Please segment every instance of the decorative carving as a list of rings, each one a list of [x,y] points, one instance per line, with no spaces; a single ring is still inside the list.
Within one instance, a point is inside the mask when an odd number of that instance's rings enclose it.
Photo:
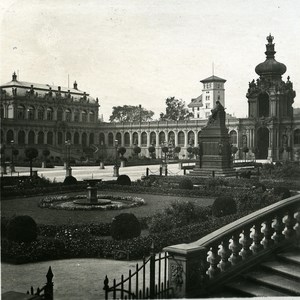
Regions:
[[[174,284],[175,282],[176,287],[181,286],[182,286],[183,282],[183,266],[180,264],[174,264],[172,265],[171,266],[171,280]]]

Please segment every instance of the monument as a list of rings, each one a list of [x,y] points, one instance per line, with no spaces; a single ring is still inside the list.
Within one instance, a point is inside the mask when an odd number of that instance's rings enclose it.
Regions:
[[[228,130],[225,125],[225,118],[226,114],[224,108],[220,102],[216,100],[216,105],[212,110],[206,126],[202,129],[199,144],[199,159],[196,164],[196,167],[188,174],[193,176],[212,177],[224,177],[235,176],[235,173],[232,167],[232,160],[231,147],[229,140]]]

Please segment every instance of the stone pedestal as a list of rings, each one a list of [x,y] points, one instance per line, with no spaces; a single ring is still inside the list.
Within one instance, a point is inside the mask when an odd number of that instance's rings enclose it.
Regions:
[[[225,125],[225,112],[223,106],[219,103],[212,111],[212,113],[206,126],[202,129],[201,133],[199,146],[200,148],[200,155],[195,168],[188,174],[193,176],[212,177],[212,176],[221,177],[235,176],[235,173],[231,165],[232,163],[232,157],[231,148],[229,140],[228,130]]]
[[[46,162],[44,160],[42,163],[42,167],[41,165],[42,168],[46,168]]]
[[[100,169],[105,169],[104,162],[100,162]]]
[[[97,193],[97,183],[101,182],[101,180],[99,179],[86,179],[83,181],[87,182],[88,186],[87,187],[87,202],[92,203],[96,203],[98,202]]]
[[[66,169],[66,178],[68,176],[72,176],[72,168],[70,167]]]
[[[125,161],[121,161],[121,163],[120,167],[122,167],[122,168],[126,167],[126,162]]]
[[[119,175],[119,166],[115,165],[113,168],[113,173],[114,171],[113,176],[114,177],[118,177]]]

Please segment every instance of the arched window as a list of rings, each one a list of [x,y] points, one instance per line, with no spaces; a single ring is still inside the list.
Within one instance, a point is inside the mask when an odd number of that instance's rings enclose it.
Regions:
[[[159,135],[159,144],[161,144],[165,142],[166,141],[165,137],[165,133],[164,132],[160,132]]]
[[[121,145],[121,134],[119,131],[116,135],[116,140],[118,140],[118,145]]]
[[[150,144],[155,146],[156,144],[156,133],[155,132],[151,132],[150,135]]]
[[[230,133],[230,140],[231,144],[235,144],[236,146],[237,142],[237,132],[235,130],[231,130]]]
[[[38,110],[38,120],[44,120],[44,108],[43,107],[39,107]]]
[[[53,109],[50,107],[48,107],[47,110],[47,119],[48,121],[52,121],[53,119]]]
[[[79,122],[80,120],[80,114],[78,110],[75,110],[74,113],[74,122]]]
[[[74,134],[74,144],[77,145],[79,144],[79,134],[80,133],[76,132]]]
[[[25,132],[22,130],[21,129],[18,133],[18,144],[20,145],[24,145],[25,143]]]
[[[94,133],[90,133],[89,138],[89,143],[90,145],[94,144]]]
[[[28,119],[30,120],[34,120],[35,118],[35,110],[34,106],[29,106],[28,109]]]
[[[17,119],[25,119],[25,106],[20,104],[20,105],[17,106]]]
[[[82,122],[87,122],[87,113],[84,109],[81,113],[82,115]]]
[[[53,132],[48,132],[47,135],[47,144],[52,145],[53,143]]]
[[[259,95],[258,99],[259,113],[259,117],[269,117],[269,97],[267,93],[263,93]]]
[[[294,144],[296,145],[300,145],[300,129],[296,129],[294,132]]]
[[[173,143],[174,145],[175,141],[175,135],[173,131],[170,131],[168,134],[168,141],[169,143]]]
[[[105,137],[104,133],[100,133],[99,136],[99,143],[100,145],[104,145],[105,143]]]
[[[71,110],[70,109],[66,109],[65,113],[65,117],[67,122],[71,122]]]
[[[12,130],[8,130],[6,134],[6,142],[9,143],[12,141],[14,141],[14,132]]]
[[[138,145],[139,141],[138,140],[138,133],[136,132],[134,132],[132,136],[132,141],[133,145]]]
[[[108,135],[108,144],[109,146],[113,146],[114,144],[114,138],[113,133],[110,132]]]
[[[9,104],[7,108],[7,118],[12,119],[14,118],[14,109],[13,104]]]
[[[128,147],[129,145],[130,147],[130,135],[127,131],[124,135],[124,145]]]
[[[28,136],[28,144],[30,145],[35,144],[35,135],[34,131],[29,131]]]
[[[89,122],[95,122],[95,113],[92,111],[90,111],[89,114]]]
[[[63,133],[62,132],[58,132],[57,135],[57,143],[58,145],[62,145],[63,143]]]
[[[40,131],[38,134],[38,144],[40,145],[44,144],[44,132]]]
[[[193,131],[189,131],[188,134],[188,144],[190,145],[194,145],[195,141],[195,135]]]
[[[57,110],[57,120],[59,121],[63,121],[63,110],[60,106]]]
[[[185,140],[185,136],[183,131],[180,131],[178,134],[178,146],[182,146],[180,147],[184,146]]]
[[[87,135],[84,131],[84,133],[82,133],[82,144],[83,146],[87,146]]]
[[[147,133],[146,132],[142,132],[141,137],[141,146],[145,147],[146,145],[147,147]]]

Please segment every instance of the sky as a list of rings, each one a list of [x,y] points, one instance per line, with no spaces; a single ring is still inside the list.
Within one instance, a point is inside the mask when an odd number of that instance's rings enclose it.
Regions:
[[[284,81],[289,75],[296,91],[295,107],[300,107],[300,20],[300,0],[184,0],[61,0],[1,0],[0,9],[0,85],[9,82],[14,71],[19,74],[19,80],[38,83],[53,84],[68,87],[68,77],[71,86],[76,79],[79,88],[100,99],[100,113],[107,122],[114,106],[123,105],[140,105],[155,112],[155,118],[159,117],[160,112],[165,111],[165,99],[173,96],[188,103],[201,94],[202,85],[199,81],[213,74],[227,80],[225,84],[225,105],[227,112],[239,117],[246,117],[248,107],[246,95],[249,82],[259,77],[254,71],[256,65],[265,60],[265,51],[266,37],[271,33],[274,37],[276,60],[287,65],[287,71],[283,76]]]

